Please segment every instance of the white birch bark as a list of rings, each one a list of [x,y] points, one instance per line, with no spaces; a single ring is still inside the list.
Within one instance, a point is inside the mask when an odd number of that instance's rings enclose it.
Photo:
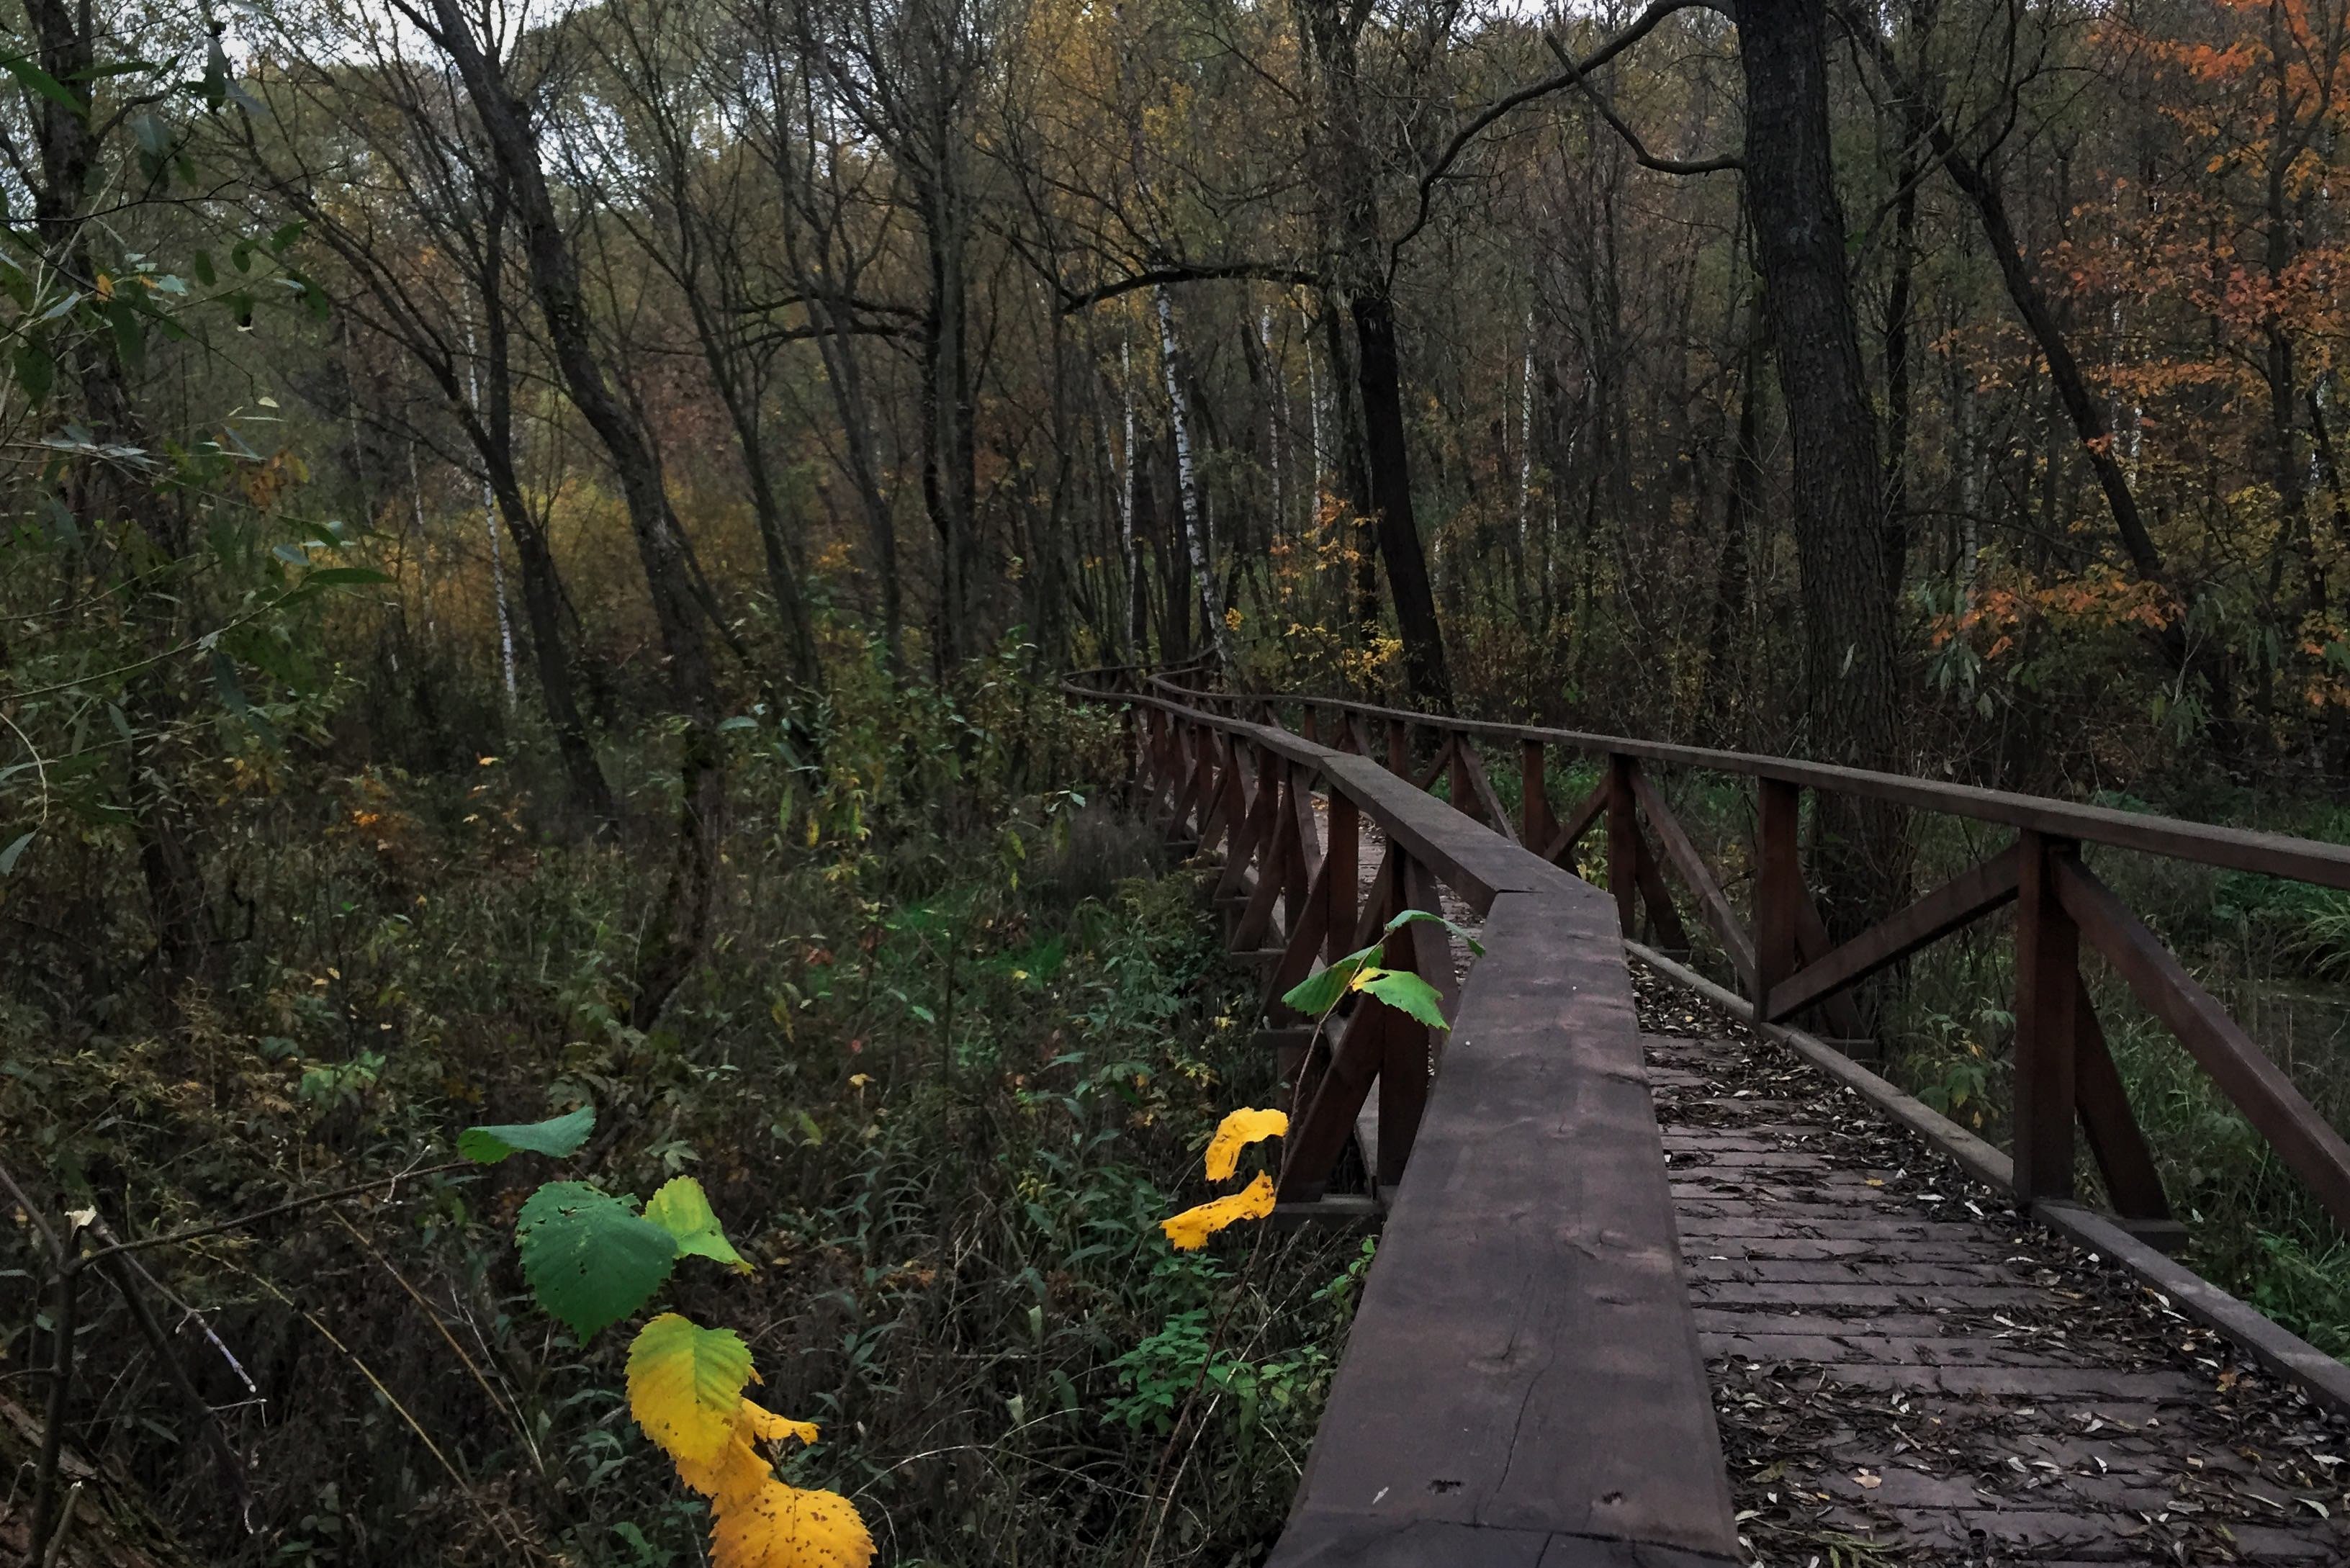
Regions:
[[[505,594],[501,538],[493,488],[485,471],[482,480],[482,504],[490,552],[494,598],[500,641],[503,680],[506,706],[511,711],[518,698],[515,642]],[[467,400],[479,410],[480,401],[475,366],[472,358],[476,347],[471,324],[468,327]]]
[[[1205,524],[1191,434],[1188,401],[1181,386],[1180,345],[1168,291],[1162,286],[1153,290],[1160,335],[1164,379],[1170,401],[1170,425],[1177,462],[1177,477],[1187,552],[1211,648],[1220,663],[1229,658],[1221,593],[1212,575],[1207,545]]]

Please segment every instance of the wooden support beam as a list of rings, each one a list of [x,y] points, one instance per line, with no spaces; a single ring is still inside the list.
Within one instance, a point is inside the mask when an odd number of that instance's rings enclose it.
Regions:
[[[1520,742],[1521,812],[1519,843],[1536,847],[1552,845],[1560,826],[1552,812],[1547,797],[1545,746],[1540,740],[1527,739]]]
[[[1407,721],[1398,718],[1390,718],[1386,722],[1388,770],[1399,776],[1409,777],[1410,748],[1409,727]]]
[[[2168,1026],[2212,1080],[2303,1180],[2339,1226],[2350,1231],[2350,1146],[2315,1110],[2284,1074],[2103,882],[2073,858],[2061,862],[2054,879],[2057,898],[2094,948],[2111,964],[2141,1002]]]
[[[1477,813],[1499,834],[1514,844],[1522,844],[1517,829],[1501,801],[1472,739],[1463,735],[1455,740],[1455,755],[1462,761],[1458,772],[1465,775],[1472,796],[1479,808]]]
[[[2059,899],[2058,887],[2063,867],[2076,857],[2076,845],[2028,832],[2018,841],[2021,860],[2016,934],[2016,982],[2012,1130],[2015,1191],[2020,1200],[2068,1199],[2073,1197],[2078,999],[2082,993],[2077,967],[2079,929]]]
[[[1607,812],[1612,794],[1612,776],[1605,775],[1570,815],[1567,820],[1551,837],[1542,857],[1547,861],[1573,869],[1573,851],[1581,840]]]
[[[1283,1202],[1310,1202],[1322,1198],[1331,1170],[1352,1133],[1354,1119],[1383,1066],[1388,1022],[1402,1017],[1392,1009],[1369,1003],[1358,997],[1351,1013],[1337,1025],[1327,1061],[1300,1096],[1306,1108],[1294,1122],[1284,1141],[1276,1192]]]
[[[1426,1108],[1434,1054],[1430,1027],[1366,995],[1357,1004],[1390,1014],[1381,1030],[1383,1048],[1378,1083],[1376,1187],[1385,1189],[1400,1181]],[[1383,967],[1418,974],[1440,991],[1450,1012],[1459,995],[1449,947],[1441,929],[1424,922],[1409,924],[1388,937],[1382,953]],[[1424,866],[1406,858],[1399,868],[1406,907],[1440,910],[1434,881]]]
[[[1800,786],[1777,780],[1759,780],[1756,888],[1754,901],[1757,968],[1755,984],[1748,998],[1762,1011],[1767,997],[1798,971],[1801,909],[1804,895],[1800,853]]]
[[[1267,979],[1261,1001],[1261,1014],[1276,1023],[1287,1023],[1300,1016],[1280,999],[1309,976],[1328,935],[1330,910],[1328,884],[1333,864],[1331,857],[1325,857],[1314,872],[1303,907],[1289,931],[1281,960]]]
[[[1608,829],[1607,864],[1609,888],[1616,903],[1623,937],[1638,938],[1638,868],[1641,852],[1636,813],[1636,800],[1629,781],[1632,759],[1620,754],[1608,755],[1606,809]]]
[[[1808,887],[1798,887],[1796,936],[1799,957],[1805,965],[1817,962],[1828,956],[1835,948],[1814,898]],[[1833,1037],[1846,1042],[1859,1039],[1866,1033],[1855,1000],[1846,992],[1832,994],[1820,1007]]]
[[[1414,787],[1422,792],[1431,791],[1435,779],[1452,764],[1455,740],[1450,732],[1440,732],[1440,738],[1437,751],[1424,770],[1413,779]]]
[[[2020,850],[2013,846],[1961,872],[1891,917],[1772,985],[1762,1012],[1766,1022],[1779,1022],[1851,986],[2016,898],[2020,884]]]
[[[1216,890],[1220,898],[1239,890],[1243,877],[1263,844],[1275,827],[1275,811],[1278,805],[1278,762],[1269,751],[1258,758],[1256,788],[1231,836],[1224,867]],[[1238,777],[1244,765],[1239,742],[1235,742],[1232,773]]]
[[[2173,1218],[2158,1169],[2113,1058],[2085,981],[2075,998],[2077,1037],[2074,1090],[2081,1125],[2115,1210],[2123,1220],[2142,1225],[2170,1221]]]
[[[1334,788],[1328,796],[1328,842],[1324,854],[1326,900],[1326,960],[1332,962],[1351,950],[1342,945],[1355,924],[1360,846],[1359,810],[1353,800]]]
[[[1263,842],[1255,888],[1233,931],[1230,946],[1236,951],[1260,949],[1269,932],[1275,903],[1284,890],[1298,853],[1295,815],[1285,808],[1284,797],[1291,793],[1277,776],[1263,786],[1275,819]]]
[[[1706,866],[1692,839],[1638,763],[1627,763],[1627,775],[1638,803],[1655,831],[1664,855],[1690,891],[1704,919],[1722,945],[1744,989],[1752,995],[1756,984],[1757,965],[1754,941],[1741,921],[1710,867]]]

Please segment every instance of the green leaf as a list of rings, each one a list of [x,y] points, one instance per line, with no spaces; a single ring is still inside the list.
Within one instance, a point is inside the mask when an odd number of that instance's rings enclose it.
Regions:
[[[1384,929],[1386,933],[1392,933],[1406,924],[1422,922],[1431,922],[1440,925],[1450,933],[1460,938],[1470,949],[1474,956],[1482,957],[1485,950],[1480,942],[1465,929],[1436,913],[1422,909],[1413,909],[1405,910],[1388,921]]]
[[[1361,987],[1366,993],[1406,1013],[1431,1028],[1449,1029],[1441,1012],[1440,994],[1430,983],[1415,973],[1397,971],[1383,971]]]
[[[38,828],[22,835],[0,851],[0,877],[11,874],[25,851],[37,836]]]
[[[46,401],[55,381],[55,363],[49,353],[38,343],[24,342],[15,350],[13,369],[16,380],[30,403],[38,405]]]
[[[523,1205],[517,1226],[517,1243],[525,1275],[542,1308],[571,1328],[583,1344],[599,1330],[633,1314],[665,1282],[674,1267],[678,1247],[669,1232],[635,1213],[634,1199],[616,1198],[583,1182],[559,1181],[544,1184]]]
[[[1328,1012],[1342,997],[1357,972],[1378,952],[1378,943],[1347,955],[1309,977],[1284,994],[1283,1002],[1303,1014],[1317,1017]]]
[[[79,119],[88,119],[88,106],[55,78],[26,57],[12,56],[0,56],[0,67],[15,78],[27,90],[47,99],[62,107]]]
[[[209,250],[200,249],[194,253],[192,263],[192,269],[199,284],[207,288],[216,286],[218,273]]]
[[[678,1254],[701,1256],[728,1265],[743,1273],[754,1272],[751,1264],[733,1247],[710,1205],[705,1191],[695,1179],[681,1176],[669,1180],[646,1204],[645,1218],[672,1236]]]
[[[565,1115],[530,1124],[493,1125],[468,1128],[460,1134],[456,1147],[461,1157],[484,1165],[495,1165],[516,1152],[529,1152],[559,1158],[577,1152],[585,1143],[596,1124],[593,1106],[583,1106]]]

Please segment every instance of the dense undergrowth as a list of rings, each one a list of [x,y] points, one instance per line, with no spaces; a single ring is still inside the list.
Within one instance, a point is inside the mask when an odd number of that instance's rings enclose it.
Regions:
[[[148,1235],[445,1159],[458,1128],[595,1103],[598,1134],[567,1171],[642,1195],[675,1173],[695,1174],[758,1272],[717,1282],[680,1275],[672,1304],[742,1331],[767,1379],[762,1397],[825,1428],[786,1477],[852,1495],[889,1563],[1117,1563],[1153,1538],[1157,1563],[1247,1561],[1285,1509],[1368,1251],[1362,1241],[1308,1234],[1173,1253],[1156,1225],[1198,1187],[1196,1152],[1223,1111],[1269,1092],[1271,1070],[1201,917],[1197,887],[1096,790],[1119,773],[1116,730],[1011,678],[1007,663],[943,693],[868,682],[837,690],[818,735],[737,726],[726,896],[703,967],[650,1031],[629,1025],[624,977],[661,867],[656,852],[551,835],[527,762],[482,755],[465,778],[337,768],[324,753],[254,749],[224,772],[206,880],[244,912],[196,982],[157,995],[133,920],[70,952],[60,938],[107,899],[72,879],[123,876],[122,857],[92,834],[73,870],[51,862],[42,904],[12,888],[5,1009],[0,1015],[0,1147],[42,1203],[90,1203],[119,1234]],[[202,1562],[369,1564],[539,1560],[644,1568],[700,1563],[705,1514],[626,1417],[617,1335],[585,1352],[523,1303],[511,1221],[535,1175],[442,1176],[140,1256],[177,1355],[249,1464],[225,1476],[112,1291],[87,1282],[69,1443],[149,1493],[178,1550]],[[41,1272],[23,1215],[5,1232],[0,1428],[20,1488],[45,1338],[30,1283]]]

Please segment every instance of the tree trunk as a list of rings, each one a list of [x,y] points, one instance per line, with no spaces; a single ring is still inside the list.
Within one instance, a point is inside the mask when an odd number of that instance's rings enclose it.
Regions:
[[[1804,723],[1810,750],[1824,760],[1872,769],[1894,765],[1899,691],[1893,580],[1886,557],[1886,516],[1874,410],[1868,399],[1846,259],[1846,229],[1834,182],[1823,0],[1748,0],[1740,9],[1741,54],[1747,91],[1746,176],[1756,255],[1794,451],[1794,520],[1804,621]],[[1833,921],[1846,933],[1892,907],[1907,871],[1898,819],[1881,806],[1837,811],[1825,796],[1817,821],[1818,874]]]
[[[1174,452],[1181,529],[1191,579],[1196,591],[1203,631],[1203,645],[1218,670],[1230,663],[1227,633],[1218,585],[1209,554],[1207,530],[1196,467],[1191,414],[1181,370],[1180,349],[1167,289],[1154,289],[1154,306],[1160,336],[1163,379],[1170,404],[1170,425]]]
[[[639,956],[634,1018],[640,1027],[656,1018],[699,957],[709,930],[725,805],[714,672],[682,530],[670,504],[652,447],[614,395],[598,358],[576,258],[541,168],[536,135],[497,61],[487,56],[457,0],[432,0],[434,39],[454,63],[504,177],[522,227],[529,275],[556,364],[570,397],[609,457],[624,498],[663,649],[671,701],[684,722],[680,758],[681,797],[677,843],[662,899],[651,917]]]

